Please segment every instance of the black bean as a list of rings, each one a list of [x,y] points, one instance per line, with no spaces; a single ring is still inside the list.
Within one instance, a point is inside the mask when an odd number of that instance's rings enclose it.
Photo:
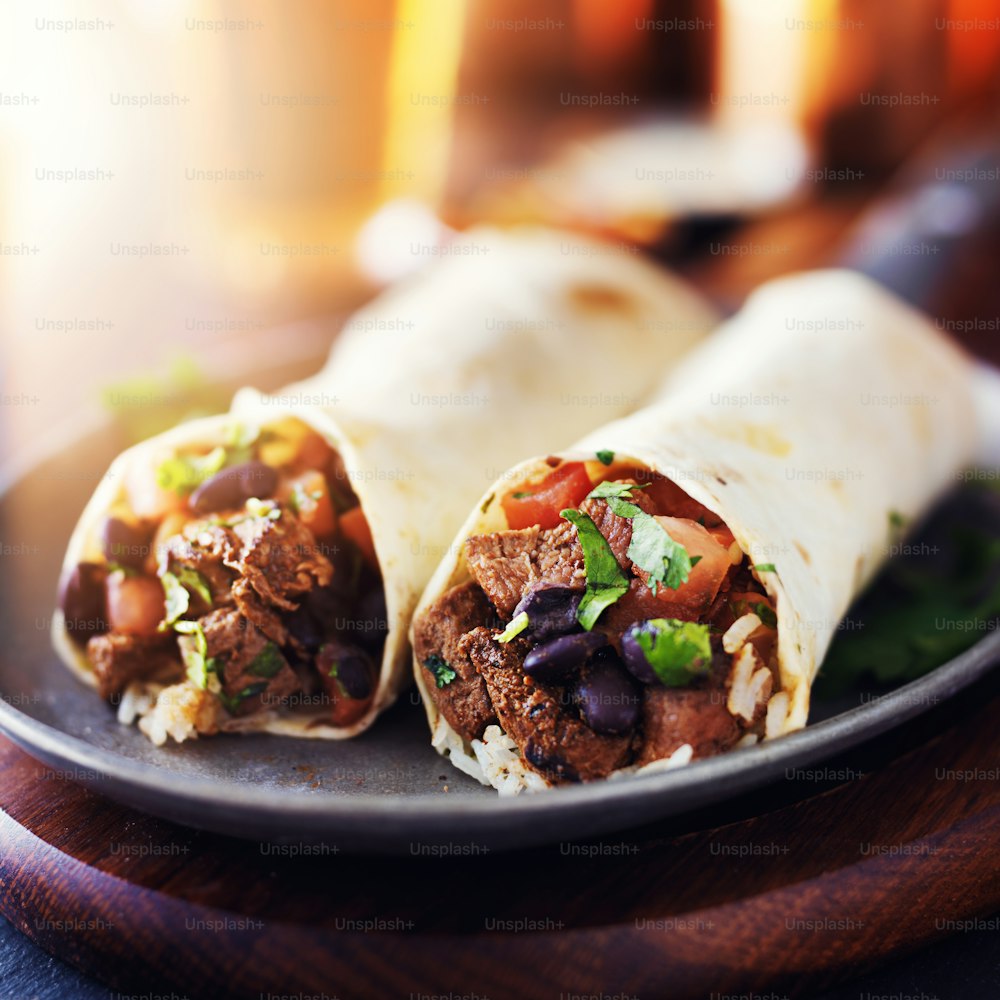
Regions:
[[[622,735],[631,731],[638,722],[641,709],[641,692],[637,684],[622,667],[616,657],[608,657],[588,665],[574,691],[574,699],[587,726],[600,735]]]
[[[526,744],[524,752],[526,760],[538,770],[552,779],[578,782],[580,779],[578,770],[553,750],[529,738]]]
[[[317,668],[324,677],[333,676],[349,697],[358,700],[363,700],[370,696],[374,687],[375,668],[369,656],[358,647],[335,640],[326,643],[322,646],[316,659]],[[335,667],[334,674],[330,671]]]
[[[526,657],[523,666],[525,673],[539,680],[557,680],[583,665],[592,654],[607,644],[608,640],[602,633],[584,632],[553,639],[532,649]]]
[[[567,634],[580,628],[577,613],[583,591],[563,586],[540,585],[532,589],[523,597],[514,610],[512,618],[521,613],[528,613],[529,624],[524,634],[531,639],[538,641],[557,635]]]
[[[139,568],[150,551],[150,543],[152,532],[152,526],[144,523],[134,525],[115,517],[107,517],[104,522],[101,532],[101,538],[103,554],[109,562],[133,568]]]
[[[220,470],[195,489],[189,499],[189,505],[196,513],[205,514],[240,506],[250,497],[267,498],[273,495],[278,483],[278,471],[264,462],[251,461]]]
[[[626,630],[621,639],[621,645],[624,662],[629,672],[644,684],[659,684],[659,680],[638,640],[638,634],[644,629],[645,623],[638,623]]]
[[[324,638],[324,631],[315,618],[305,606],[301,606],[285,616],[285,622],[291,635],[307,650],[314,651],[320,647]]]
[[[324,634],[346,629],[350,618],[350,602],[332,585],[313,589],[305,597],[303,606],[318,624]]]
[[[379,586],[364,594],[358,603],[354,616],[354,628],[356,641],[369,650],[378,650],[383,643],[388,629],[386,604],[384,590]]]
[[[105,582],[107,573],[104,566],[96,563],[82,562],[70,571],[61,582],[59,593],[59,605],[63,613],[67,630],[77,640],[108,631]]]

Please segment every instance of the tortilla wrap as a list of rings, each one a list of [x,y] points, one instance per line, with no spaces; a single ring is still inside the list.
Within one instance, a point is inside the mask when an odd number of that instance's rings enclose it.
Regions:
[[[246,388],[236,395],[230,414],[186,423],[131,448],[116,459],[81,516],[65,555],[64,574],[82,561],[102,558],[98,532],[107,513],[124,499],[128,471],[164,452],[215,441],[232,420],[260,425],[292,416],[316,430],[339,454],[371,530],[385,589],[388,628],[374,700],[365,716],[349,726],[329,725],[321,710],[271,711],[228,722],[222,729],[256,730],[305,737],[348,738],[364,730],[408,682],[407,626],[418,597],[466,511],[501,470],[524,454],[567,442],[584,430],[639,407],[655,392],[659,376],[715,324],[712,308],[680,280],[618,248],[550,230],[473,231],[447,249],[447,256],[397,288],[383,294],[348,320],[324,367],[314,377],[268,395]],[[96,680],[83,648],[68,636],[62,612],[56,612],[53,630],[55,649],[84,682]],[[139,714],[155,713],[155,691],[139,700]]]
[[[775,687],[771,736],[790,732],[806,725],[812,681],[847,609],[887,557],[891,545],[920,518],[974,456],[981,436],[972,399],[973,367],[968,358],[925,319],[872,281],[850,271],[831,270],[789,276],[763,285],[734,316],[669,374],[659,398],[649,407],[587,434],[556,458],[589,461],[599,449],[663,475],[726,523],[751,565],[774,564],[776,571],[753,574],[774,603],[777,618],[779,687]],[[552,461],[534,457],[505,472],[468,517],[449,554],[436,571],[416,611],[416,621],[446,590],[471,579],[463,544],[471,536],[507,529],[499,494],[525,487],[551,471]],[[497,755],[480,740],[464,741],[441,714],[418,662],[413,664],[436,747],[464,772],[509,791],[539,786],[539,777],[500,747],[503,765],[487,775]]]

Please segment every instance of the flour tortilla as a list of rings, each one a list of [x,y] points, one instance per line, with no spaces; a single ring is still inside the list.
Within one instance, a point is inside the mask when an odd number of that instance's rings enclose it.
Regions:
[[[236,395],[229,415],[183,424],[119,455],[87,506],[69,543],[64,569],[101,553],[96,535],[106,514],[122,496],[126,469],[160,452],[218,439],[228,419],[261,424],[294,415],[317,431],[339,452],[368,521],[383,574],[389,628],[375,701],[367,715],[349,728],[324,724],[322,712],[269,713],[241,721],[241,727],[298,736],[346,739],[367,728],[409,680],[407,630],[415,603],[468,509],[500,471],[525,454],[565,444],[585,430],[640,407],[656,392],[659,377],[714,326],[717,316],[704,300],[683,282],[622,248],[545,229],[501,230],[473,230],[417,276],[382,295],[348,321],[325,366],[314,377],[268,395],[246,388]],[[68,638],[61,613],[55,613],[53,644],[69,667],[90,684],[96,681],[82,651]]]
[[[753,565],[774,564],[777,571],[755,574],[776,605],[779,636],[778,652],[781,686],[787,700],[777,730],[784,734],[806,725],[811,684],[849,605],[887,557],[902,532],[920,518],[976,455],[982,436],[972,398],[974,370],[970,360],[921,315],[866,278],[849,271],[832,270],[798,274],[763,285],[737,314],[669,374],[658,400],[645,409],[590,433],[557,457],[590,460],[599,448],[662,474],[724,520]],[[462,546],[468,536],[507,528],[498,497],[551,471],[542,457],[507,470],[469,517],[422,597],[417,615],[450,587],[469,579]],[[481,759],[448,725],[428,695],[419,664],[413,665],[436,744],[461,769],[487,783]]]

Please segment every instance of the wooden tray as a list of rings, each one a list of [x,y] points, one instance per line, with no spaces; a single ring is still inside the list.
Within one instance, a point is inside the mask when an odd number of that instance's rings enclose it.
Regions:
[[[497,854],[460,842],[434,856],[371,858],[347,854],[331,844],[269,844],[235,840],[179,827],[123,807],[69,782],[0,738],[0,909],[36,943],[126,993],[151,989],[196,997],[280,995],[397,996],[419,993],[531,998],[581,992],[679,998],[772,989],[793,997],[816,990],[965,928],[1000,908],[1000,684],[995,673],[961,696],[858,751],[712,810],[606,839],[520,853]]]

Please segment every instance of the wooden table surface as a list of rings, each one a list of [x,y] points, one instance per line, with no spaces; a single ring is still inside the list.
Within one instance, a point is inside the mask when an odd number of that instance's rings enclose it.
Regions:
[[[601,840],[526,852],[385,859],[346,855],[333,846],[271,845],[201,833],[137,813],[63,780],[6,741],[0,742],[0,910],[33,941],[126,994],[155,987],[184,996],[336,995],[340,997],[399,996],[421,993],[531,998],[577,993],[683,998],[772,989],[785,996],[803,996],[952,934],[996,930],[1000,898],[1000,681],[996,671],[958,699],[850,754],[719,808]]]

